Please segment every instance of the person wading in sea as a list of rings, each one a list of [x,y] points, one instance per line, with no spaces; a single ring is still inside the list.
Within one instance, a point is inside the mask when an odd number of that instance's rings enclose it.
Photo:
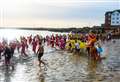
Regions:
[[[37,53],[39,64],[40,68],[41,67],[41,63],[43,63],[45,66],[45,64],[41,59],[42,55],[43,57],[44,51],[44,47],[43,47],[41,42],[39,42],[39,47]]]
[[[10,46],[7,44],[6,43],[4,52],[5,60],[5,64],[7,67],[12,66],[12,70],[14,70],[14,66],[12,64],[11,59],[13,56],[12,50]]]

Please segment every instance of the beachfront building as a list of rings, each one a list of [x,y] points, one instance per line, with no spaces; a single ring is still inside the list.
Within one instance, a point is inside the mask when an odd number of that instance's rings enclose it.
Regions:
[[[109,11],[105,13],[105,24],[104,24],[106,28],[109,27],[120,27],[120,8],[119,10]]]
[[[104,29],[107,33],[112,32],[114,36],[115,35],[120,35],[120,8],[119,10],[109,11],[105,13],[105,22],[102,26],[104,27]]]

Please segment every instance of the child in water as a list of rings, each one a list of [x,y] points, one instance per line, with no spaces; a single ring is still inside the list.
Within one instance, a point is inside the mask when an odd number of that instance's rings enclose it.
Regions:
[[[103,50],[100,44],[98,42],[97,44],[97,50],[99,57],[100,57],[103,51]]]
[[[77,41],[76,39],[75,42],[75,49],[78,54],[80,50],[80,46],[78,42]]]

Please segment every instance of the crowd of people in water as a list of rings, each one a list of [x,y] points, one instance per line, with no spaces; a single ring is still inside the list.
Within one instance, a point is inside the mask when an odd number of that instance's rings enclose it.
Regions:
[[[32,51],[37,55],[39,63],[40,66],[42,62],[43,64],[44,64],[41,59],[42,55],[43,57],[44,51],[44,45],[42,44],[46,44],[46,46],[50,46],[52,48],[56,48],[62,50],[66,50],[72,52],[76,52],[80,54],[80,53],[82,49],[86,50],[89,57],[94,60],[100,61],[101,59],[100,55],[103,51],[102,47],[101,46],[99,41],[102,40],[103,42],[104,38],[105,37],[103,37],[99,34],[100,35],[96,34],[95,34],[91,32],[86,34],[78,33],[72,33],[60,35],[56,34],[48,35],[45,37],[43,37],[39,35],[33,36],[31,35],[27,37],[23,36],[21,36],[19,40],[17,39],[13,40],[8,43],[7,39],[4,39],[0,41],[0,61],[2,57],[4,57],[5,65],[9,65],[11,60],[11,59],[14,55],[15,50],[18,50],[16,51],[22,55],[20,56],[27,57],[28,57],[29,54],[26,53],[26,50],[30,47],[32,47]],[[110,34],[107,36],[107,40],[111,39],[111,35]]]
[[[29,53],[28,55],[26,52],[31,45],[32,47],[32,51],[36,54],[41,54],[39,55],[38,56],[39,62],[43,54],[44,49],[42,46],[43,38],[40,37],[42,36],[37,35],[33,37],[32,36],[31,34],[29,37],[26,37],[22,36],[21,35],[20,40],[16,39],[9,42],[8,43],[7,39],[3,39],[0,43],[0,59],[1,61],[3,55],[4,57],[5,65],[10,65],[11,62],[10,62],[14,54],[15,50],[18,50],[16,51],[22,55],[20,56],[27,57],[28,57]],[[43,49],[41,49],[42,47]]]

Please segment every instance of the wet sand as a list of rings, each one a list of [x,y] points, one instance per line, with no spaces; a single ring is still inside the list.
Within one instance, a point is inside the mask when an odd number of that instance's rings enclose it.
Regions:
[[[86,55],[87,54],[77,54],[69,53],[66,51],[64,51],[53,49],[49,47],[45,47],[45,53],[42,59],[47,64],[46,66],[42,66],[41,69],[39,68],[37,59],[36,55],[29,50],[26,52],[29,54],[29,58],[27,59],[25,59],[21,58],[17,52],[15,52],[14,59],[14,65],[15,69],[14,70],[8,69],[10,70],[5,69],[5,67],[3,64],[3,62],[0,63],[0,82],[120,82],[120,45],[120,40],[117,40],[116,43],[111,42],[113,41],[107,42],[103,45],[104,50],[104,54],[106,57],[106,59],[104,59],[100,62],[96,62],[89,59]]]

